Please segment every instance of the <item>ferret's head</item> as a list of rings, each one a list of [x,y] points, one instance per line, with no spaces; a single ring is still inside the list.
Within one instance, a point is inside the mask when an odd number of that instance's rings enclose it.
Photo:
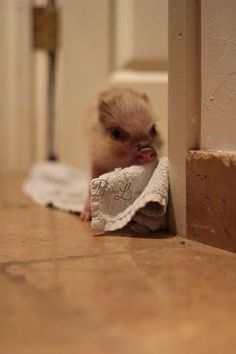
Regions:
[[[159,141],[156,125],[156,119],[151,107],[149,100],[146,94],[142,94],[130,89],[112,89],[101,94],[99,97],[97,111],[98,109],[97,121],[93,128],[96,133],[94,136],[96,149],[93,149],[99,163],[101,163],[109,169],[129,166],[133,164],[143,164],[151,162],[157,159],[157,152]]]

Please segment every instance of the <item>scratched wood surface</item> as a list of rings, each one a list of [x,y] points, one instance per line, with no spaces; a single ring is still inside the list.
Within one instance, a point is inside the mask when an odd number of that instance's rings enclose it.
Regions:
[[[235,277],[236,259],[234,254],[206,246],[178,237],[171,237],[167,235],[142,235],[138,237],[125,230],[99,237],[92,237],[89,224],[82,223],[76,215],[66,213],[50,208],[41,207],[33,203],[22,194],[21,189],[22,178],[15,176],[0,176],[0,353],[9,354],[59,354],[63,353],[104,354],[143,354],[236,353],[235,339],[236,309],[235,303],[236,293]]]

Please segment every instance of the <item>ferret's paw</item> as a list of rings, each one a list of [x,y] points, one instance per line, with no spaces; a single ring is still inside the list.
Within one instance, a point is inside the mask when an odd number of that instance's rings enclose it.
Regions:
[[[91,211],[87,210],[83,210],[81,214],[80,215],[80,219],[83,221],[87,221],[91,220]]]
[[[91,207],[90,200],[88,199],[83,210],[80,215],[80,219],[83,221],[87,221],[91,220]]]

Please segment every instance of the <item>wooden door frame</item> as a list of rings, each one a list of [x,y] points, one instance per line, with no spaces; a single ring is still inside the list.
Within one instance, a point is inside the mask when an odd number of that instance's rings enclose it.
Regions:
[[[201,1],[197,0],[169,0],[169,73],[168,118],[168,153],[170,165],[170,196],[169,221],[169,231],[177,234],[186,235],[186,158],[187,152],[191,149],[199,149],[200,145],[200,123],[201,101],[201,53],[200,48],[201,44],[200,40],[201,34],[201,13],[200,9]]]

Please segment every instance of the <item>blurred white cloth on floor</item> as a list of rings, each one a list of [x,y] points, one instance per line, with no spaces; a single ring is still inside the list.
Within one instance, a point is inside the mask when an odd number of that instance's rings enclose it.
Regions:
[[[88,189],[89,185],[88,180],[88,176],[82,171],[64,164],[57,162],[47,162],[41,162],[35,163],[31,169],[28,177],[23,184],[23,191],[36,202],[44,206],[51,205],[64,211],[79,212],[83,211],[84,204],[88,194]]]
[[[160,161],[144,165],[136,166],[132,166],[122,169],[120,168],[92,180],[89,188],[88,177],[84,172],[72,167],[56,162],[40,162],[35,164],[31,169],[28,177],[23,184],[23,191],[36,202],[45,206],[50,205],[65,211],[78,212],[82,211],[89,191],[91,196],[92,216],[92,220],[91,225],[93,229],[103,232],[116,230],[122,228],[132,220],[131,226],[133,230],[140,233],[166,229],[166,211],[168,200],[168,158],[161,158]]]

